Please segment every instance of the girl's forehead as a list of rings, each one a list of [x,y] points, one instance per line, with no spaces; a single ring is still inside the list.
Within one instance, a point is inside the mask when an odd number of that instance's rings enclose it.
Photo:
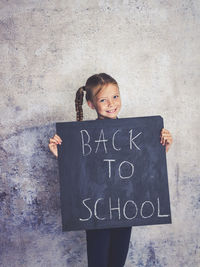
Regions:
[[[119,90],[117,85],[113,84],[106,84],[108,85],[104,85],[101,89],[99,88],[96,89],[95,91],[96,91],[94,95],[97,98],[104,97],[114,94],[119,93]]]

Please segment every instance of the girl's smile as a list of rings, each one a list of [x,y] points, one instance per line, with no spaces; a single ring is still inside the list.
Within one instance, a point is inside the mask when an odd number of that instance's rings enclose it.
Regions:
[[[114,110],[106,111],[109,113],[114,113],[117,109],[116,107]]]
[[[96,110],[97,114],[99,119],[109,118],[112,119],[116,119],[119,112],[121,108],[121,100],[119,90],[116,84],[107,84],[95,95],[93,97],[93,101],[88,101],[88,104],[91,108]]]

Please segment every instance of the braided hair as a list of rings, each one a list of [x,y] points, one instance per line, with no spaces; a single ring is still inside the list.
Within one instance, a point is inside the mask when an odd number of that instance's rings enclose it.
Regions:
[[[82,107],[83,103],[84,92],[86,92],[86,98],[87,102],[89,100],[92,102],[94,96],[98,94],[101,89],[102,89],[104,85],[109,84],[114,84],[118,86],[118,84],[114,78],[113,78],[109,75],[105,73],[98,73],[100,74],[95,74],[88,78],[86,82],[86,85],[79,88],[76,93],[75,103],[76,115],[76,120],[78,121],[82,121],[83,119],[83,111]],[[97,89],[96,93],[94,90],[94,89]]]

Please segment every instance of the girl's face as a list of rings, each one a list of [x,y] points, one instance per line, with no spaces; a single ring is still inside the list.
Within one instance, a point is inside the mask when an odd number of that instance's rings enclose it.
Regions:
[[[117,86],[118,85],[110,84],[107,85],[105,85],[96,96],[93,96],[93,101],[87,101],[90,108],[95,109],[97,113],[99,119],[109,118],[112,119],[116,119],[117,116],[121,108],[121,102],[119,90]]]

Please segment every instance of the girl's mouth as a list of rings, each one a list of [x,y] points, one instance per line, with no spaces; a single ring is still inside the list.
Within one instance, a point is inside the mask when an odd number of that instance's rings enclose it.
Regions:
[[[106,112],[110,113],[114,113],[115,112],[117,108],[113,109],[109,111]]]

